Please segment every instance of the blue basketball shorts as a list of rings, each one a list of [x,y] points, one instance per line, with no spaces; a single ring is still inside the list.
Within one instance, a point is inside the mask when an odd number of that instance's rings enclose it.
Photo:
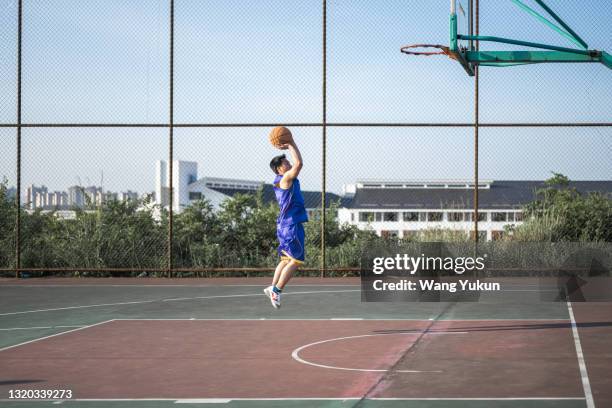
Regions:
[[[301,264],[305,259],[305,232],[302,223],[296,223],[298,224],[284,225],[286,226],[277,225],[277,237],[279,242],[278,253],[282,260],[291,260]]]

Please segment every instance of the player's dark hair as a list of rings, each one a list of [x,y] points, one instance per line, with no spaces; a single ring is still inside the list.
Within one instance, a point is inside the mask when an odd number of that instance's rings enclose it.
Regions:
[[[270,167],[275,174],[278,174],[278,166],[279,168],[282,164],[282,160],[286,158],[286,156],[287,155],[283,154],[273,158],[270,162]]]

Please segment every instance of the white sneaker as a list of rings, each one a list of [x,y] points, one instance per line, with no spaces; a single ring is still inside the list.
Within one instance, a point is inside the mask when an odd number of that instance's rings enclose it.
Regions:
[[[264,289],[264,294],[269,297],[270,300],[273,307],[277,309],[281,307],[280,300],[280,294],[275,292],[272,290],[272,285]]]

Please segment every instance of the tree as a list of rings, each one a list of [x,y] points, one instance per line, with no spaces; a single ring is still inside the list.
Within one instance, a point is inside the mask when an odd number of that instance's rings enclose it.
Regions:
[[[17,213],[16,212],[16,203],[8,194],[8,181],[5,177],[0,184],[0,267],[15,267],[15,229]]]
[[[173,220],[173,251],[174,265],[178,267],[209,267],[219,265],[221,256],[220,246],[218,240],[221,233],[221,225],[211,203],[208,200],[202,199],[195,202],[181,213],[176,215]]]
[[[553,177],[545,181],[545,187],[536,191],[536,199],[525,206],[524,211],[525,223],[511,230],[513,240],[538,241],[599,241],[608,242],[612,241],[612,200],[599,192],[591,192],[583,193],[572,187],[568,178],[560,173],[553,173]]]
[[[381,240],[373,230],[361,230],[357,226],[348,224],[340,224],[337,217],[339,202],[332,202],[326,210],[325,240],[326,260],[326,266],[331,268],[338,267],[357,267],[360,263],[363,249],[368,245],[375,241]],[[307,265],[314,267],[320,266],[322,253],[321,244],[321,232],[322,220],[319,209],[312,218],[305,224],[306,242],[306,259]]]
[[[237,194],[231,198],[224,201],[221,205],[221,210],[218,215],[221,226],[221,232],[219,236],[220,242],[223,246],[224,258],[223,263],[227,266],[263,266],[270,263],[275,255],[276,239],[276,219],[278,211],[275,203],[265,203],[263,199],[263,190],[260,189],[256,194]]]

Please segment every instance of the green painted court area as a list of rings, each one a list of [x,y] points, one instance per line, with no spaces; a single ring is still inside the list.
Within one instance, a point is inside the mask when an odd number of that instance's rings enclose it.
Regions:
[[[612,396],[605,385],[610,379],[610,356],[604,351],[612,338],[612,315],[610,306],[538,301],[538,290],[531,284],[507,284],[508,300],[455,303],[446,302],[362,303],[358,280],[296,278],[285,293],[281,310],[274,310],[262,293],[267,279],[251,278],[240,280],[87,280],[6,279],[0,283],[0,404],[4,407],[163,407],[178,406],[269,407],[571,407],[606,406]],[[74,399],[46,401],[18,401],[9,399],[9,390],[74,389]],[[283,372],[281,381],[272,373]]]
[[[278,310],[271,309],[260,291],[267,282],[258,278],[259,283],[248,283],[256,279],[247,279],[244,284],[219,285],[199,283],[173,285],[147,284],[115,284],[83,283],[69,284],[7,283],[0,286],[0,322],[3,330],[0,345],[2,347],[66,331],[78,327],[113,319],[344,319],[356,318],[380,320],[393,319],[421,320],[436,319],[467,319],[471,320],[494,319],[568,319],[567,307],[564,303],[545,302],[534,304],[536,291],[534,287],[524,287],[524,296],[532,302],[520,303],[456,303],[450,308],[448,303],[362,303],[359,282],[326,284],[324,280],[319,284],[295,283],[286,291],[284,299],[286,306]],[[23,330],[5,330],[11,328],[23,328]]]

